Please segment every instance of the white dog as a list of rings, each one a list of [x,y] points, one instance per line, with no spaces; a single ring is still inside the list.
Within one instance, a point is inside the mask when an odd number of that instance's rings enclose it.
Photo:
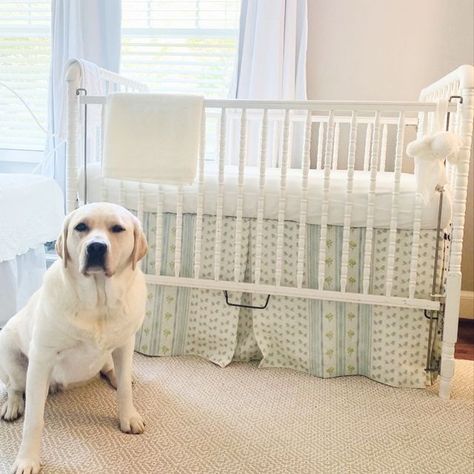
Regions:
[[[147,252],[147,243],[139,222],[130,212],[120,206],[106,203],[95,203],[77,209],[66,217],[63,231],[57,240],[56,249],[62,260],[56,261],[46,273],[42,287],[32,296],[26,307],[16,314],[0,332],[0,378],[6,385],[8,398],[0,410],[0,418],[10,421],[20,417],[25,409],[24,394],[26,401],[26,408],[22,442],[12,472],[17,473],[37,473],[40,469],[40,441],[43,425],[45,403],[48,391],[86,381],[102,372],[117,389],[120,429],[128,433],[143,433],[144,421],[135,408],[132,399],[132,361],[135,334],[142,322],[145,313],[146,289],[144,277],[137,263]]]

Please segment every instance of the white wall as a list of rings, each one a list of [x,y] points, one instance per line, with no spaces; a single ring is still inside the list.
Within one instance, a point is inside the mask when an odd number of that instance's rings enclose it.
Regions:
[[[309,11],[308,50],[308,95],[310,99],[345,100],[416,100],[421,88],[433,82],[460,65],[474,63],[474,0],[308,0]],[[474,256],[473,166],[471,161],[469,198],[463,261],[463,289],[474,290]]]

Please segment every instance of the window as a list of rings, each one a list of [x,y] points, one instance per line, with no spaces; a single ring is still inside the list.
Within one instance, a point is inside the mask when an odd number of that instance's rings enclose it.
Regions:
[[[122,0],[122,52],[121,73],[149,85],[151,90],[160,92],[197,93],[203,94],[207,97],[227,97],[232,76],[237,47],[240,11],[240,0]]]
[[[50,62],[50,34],[51,2],[47,0],[2,0],[0,4],[0,80],[19,94],[33,111],[42,125],[46,127],[49,70]],[[40,153],[33,154],[32,150],[43,151],[46,141],[46,136],[36,123],[20,100],[0,84],[0,159],[11,161],[32,161],[41,157]]]

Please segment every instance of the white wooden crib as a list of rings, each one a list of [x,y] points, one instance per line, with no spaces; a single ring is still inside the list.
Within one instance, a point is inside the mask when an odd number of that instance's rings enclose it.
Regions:
[[[84,201],[107,200],[119,202],[136,211],[141,219],[147,211],[156,213],[153,261],[146,271],[148,284],[172,287],[195,288],[223,291],[227,303],[232,305],[230,293],[264,295],[262,306],[237,303],[241,307],[266,308],[271,297],[287,297],[355,304],[425,310],[433,321],[438,313],[443,324],[441,364],[440,397],[448,399],[454,368],[454,347],[457,335],[461,282],[461,256],[474,109],[474,68],[464,65],[422,91],[418,102],[357,102],[205,100],[205,120],[196,183],[190,187],[157,186],[149,184],[105,181],[100,179],[101,132],[86,127],[87,133],[96,135],[96,144],[85,149],[84,131],[88,113],[102,109],[106,96],[91,96],[81,89],[80,68],[74,64],[68,69],[67,207],[70,212]],[[449,187],[443,195],[443,206],[427,208],[413,184],[412,175],[403,171],[412,166],[405,155],[405,147],[410,138],[420,137],[446,127],[463,139],[456,166],[447,164]],[[435,231],[437,237],[433,284],[434,291],[419,293],[420,236],[425,228]],[[353,289],[350,284],[351,228],[364,228],[360,287]],[[403,290],[396,289],[399,271],[396,267],[397,236],[401,228],[411,234],[409,264],[405,270],[407,283]],[[327,239],[331,226],[339,226],[341,233],[336,283],[328,290],[326,270],[329,257]],[[162,242],[165,213],[175,214],[174,253],[171,271],[164,271]],[[373,283],[375,236],[380,228],[385,229],[388,239],[382,281],[376,289]],[[106,94],[115,91],[145,91],[147,87],[101,69]],[[194,214],[192,266],[184,271],[183,220],[188,213]],[[203,260],[203,235],[206,218],[209,214],[214,218],[212,270],[205,270]],[[253,219],[252,268],[250,274],[244,275],[247,253],[245,245],[248,218]],[[262,254],[268,246],[274,249],[274,265],[271,281],[262,277]],[[229,247],[223,247],[223,221],[230,216],[233,223],[232,254],[229,260]],[[285,251],[289,246],[294,256],[294,280],[284,279]],[[307,230],[310,224],[319,225],[316,255],[311,253]],[[309,254],[316,260],[317,274],[313,284],[309,283],[307,262]],[[289,219],[295,224],[294,239],[285,242],[285,225]],[[274,220],[276,233],[263,232],[265,219]],[[81,168],[87,178],[80,182]],[[444,248],[446,257],[440,260]]]

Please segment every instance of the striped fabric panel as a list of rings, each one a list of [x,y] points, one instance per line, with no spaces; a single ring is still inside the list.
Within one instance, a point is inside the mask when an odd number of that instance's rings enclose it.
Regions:
[[[395,311],[385,308],[362,305],[281,297],[272,297],[269,308],[264,311],[248,311],[244,315],[239,309],[226,307],[221,293],[195,289],[150,287],[145,322],[137,337],[137,350],[150,355],[169,355],[196,354],[207,358],[220,365],[228,365],[235,353],[240,360],[250,360],[262,354],[262,367],[286,367],[304,371],[320,377],[359,374],[396,386],[421,386],[424,382],[424,363],[420,355],[419,340],[424,337],[424,321],[412,312]],[[338,290],[340,282],[340,265],[343,231],[342,227],[328,226],[325,289]],[[348,291],[360,291],[362,282],[365,228],[355,228],[351,230],[349,250]],[[320,226],[307,225],[307,248],[304,286],[317,288]],[[244,219],[243,279],[251,282],[254,274],[256,219]],[[195,215],[183,215],[182,276],[192,276]],[[276,221],[264,221],[264,239],[268,243],[262,256],[262,283],[274,283],[274,251],[272,244],[276,229]],[[386,252],[387,231],[380,230],[374,234],[375,255],[381,257],[374,259],[371,286],[374,292],[384,292],[380,282],[384,280],[385,270],[381,263]],[[162,273],[173,274],[175,215],[164,216]],[[204,215],[204,225],[202,266],[204,278],[212,278],[212,265],[215,218]],[[420,258],[427,270],[419,275],[429,290],[433,234],[426,230],[422,235]],[[284,257],[282,284],[294,284],[296,266],[295,249],[287,245]],[[233,236],[234,218],[225,218],[223,230],[230,250],[222,254],[230,259],[222,268],[224,274],[232,275]],[[296,241],[299,226],[293,222],[285,222],[285,241]],[[144,226],[151,243],[156,221],[155,215],[145,214]],[[397,249],[401,250],[410,245],[410,236],[402,232],[398,236]],[[152,244],[143,268],[153,274],[154,249]],[[404,289],[403,268],[399,268],[395,293],[402,293]],[[381,351],[388,340],[394,340],[395,347]],[[247,295],[245,301],[256,303],[257,299]],[[404,257],[400,254],[398,266],[404,266]],[[243,297],[236,293],[231,295],[234,300]]]

